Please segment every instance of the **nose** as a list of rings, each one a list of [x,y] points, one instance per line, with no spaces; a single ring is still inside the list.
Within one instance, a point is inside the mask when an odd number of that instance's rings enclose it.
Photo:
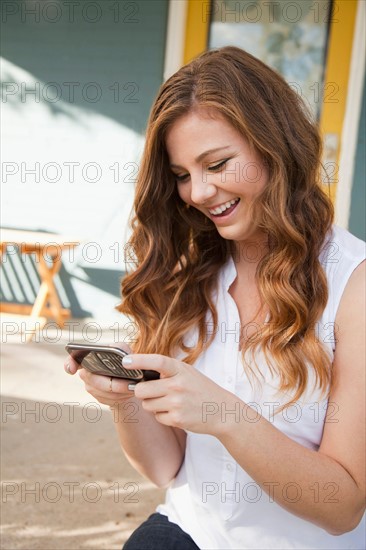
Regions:
[[[205,177],[205,175],[201,173],[194,176],[191,175],[191,202],[197,205],[204,206],[206,202],[213,198],[217,193],[216,187],[213,183],[208,181],[209,178]]]

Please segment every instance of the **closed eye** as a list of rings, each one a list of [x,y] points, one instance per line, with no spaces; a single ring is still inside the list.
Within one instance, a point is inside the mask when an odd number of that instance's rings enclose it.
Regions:
[[[225,159],[225,160],[214,166],[208,167],[208,170],[211,171],[216,171],[218,170],[226,164],[229,159]]]
[[[186,174],[179,176],[175,174],[173,174],[174,177],[177,182],[181,182],[188,178],[189,174]]]
[[[225,160],[216,165],[209,167],[208,166],[208,171],[215,172],[217,171],[225,165],[229,159],[225,159]],[[175,174],[173,174],[174,177],[177,182],[182,182],[188,178],[189,176],[189,174],[184,174],[179,176]]]

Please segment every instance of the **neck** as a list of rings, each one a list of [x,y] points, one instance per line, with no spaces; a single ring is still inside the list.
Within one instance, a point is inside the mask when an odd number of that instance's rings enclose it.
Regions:
[[[247,241],[239,241],[234,243],[233,259],[238,272],[255,272],[258,265],[261,260],[269,251],[268,237],[266,235],[265,238],[259,239],[251,239]]]

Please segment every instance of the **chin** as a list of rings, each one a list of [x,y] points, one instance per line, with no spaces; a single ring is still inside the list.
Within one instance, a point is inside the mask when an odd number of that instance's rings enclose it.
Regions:
[[[242,240],[242,236],[241,238],[236,231],[229,230],[231,229],[229,228],[218,228],[218,232],[222,238],[229,240],[238,241]]]
[[[227,226],[223,226],[217,227],[218,232],[224,237],[224,236],[228,238],[238,240],[242,240],[246,239],[251,235],[251,231],[248,230],[246,231],[237,227],[235,227],[235,225],[228,224]]]

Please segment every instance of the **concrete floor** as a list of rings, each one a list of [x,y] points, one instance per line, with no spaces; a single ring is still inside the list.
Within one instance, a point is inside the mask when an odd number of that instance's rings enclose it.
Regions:
[[[19,549],[120,549],[130,534],[164,499],[165,490],[157,488],[138,474],[125,459],[119,445],[111,411],[106,407],[97,403],[85,390],[79,376],[68,376],[62,368],[66,356],[64,346],[70,339],[70,330],[43,332],[37,340],[26,344],[22,335],[9,335],[9,330],[2,334],[1,388],[2,398],[1,453],[2,504],[1,523],[1,546],[2,550]],[[103,329],[99,343],[113,343],[115,334]],[[71,339],[83,341],[82,324]],[[88,337],[91,341],[93,334],[89,330]]]

